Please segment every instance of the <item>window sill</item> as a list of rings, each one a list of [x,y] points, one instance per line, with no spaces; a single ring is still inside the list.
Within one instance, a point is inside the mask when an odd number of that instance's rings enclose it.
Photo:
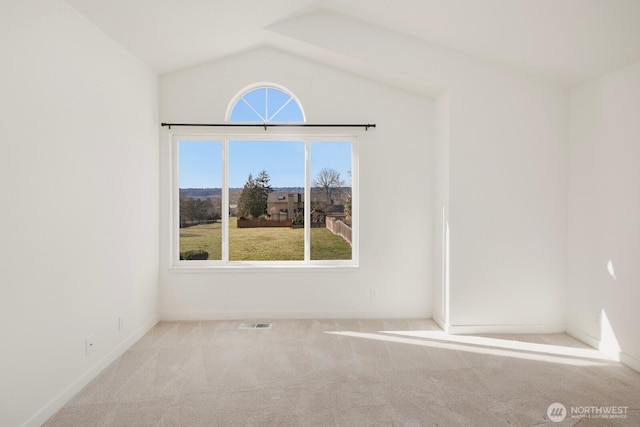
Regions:
[[[245,273],[262,272],[287,272],[308,271],[312,270],[316,271],[335,272],[355,271],[359,269],[359,265],[354,263],[336,264],[313,264],[309,263],[299,264],[284,263],[280,264],[265,264],[253,262],[226,264],[218,264],[200,263],[194,260],[193,264],[198,263],[198,265],[173,265],[169,267],[170,274],[202,274],[226,272],[241,272]]]

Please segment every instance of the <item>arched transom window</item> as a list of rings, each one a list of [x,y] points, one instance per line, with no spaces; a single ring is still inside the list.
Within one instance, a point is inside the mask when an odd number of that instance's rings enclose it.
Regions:
[[[302,108],[298,100],[293,94],[283,87],[272,84],[260,84],[251,86],[242,90],[230,103],[227,115],[227,121],[232,122],[252,122],[267,123],[271,122],[290,123],[295,123],[306,122],[305,116]]]

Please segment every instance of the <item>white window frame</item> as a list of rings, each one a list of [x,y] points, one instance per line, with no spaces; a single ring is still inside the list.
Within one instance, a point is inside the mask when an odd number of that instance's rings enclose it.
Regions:
[[[238,101],[243,98],[248,93],[255,89],[262,88],[272,88],[280,90],[290,96],[292,101],[296,103],[301,112],[303,119],[301,122],[292,122],[295,123],[304,123],[307,121],[305,112],[301,102],[294,93],[284,86],[270,82],[258,82],[244,87],[232,98],[227,107],[225,118],[225,122],[231,122],[231,115]],[[253,120],[248,123],[269,123],[272,121],[267,117],[265,121]],[[260,116],[260,113],[256,111],[256,115]],[[282,122],[278,121],[278,123],[288,123],[286,122]]]
[[[359,147],[358,135],[353,134],[332,134],[321,131],[310,134],[303,134],[291,132],[280,132],[276,134],[266,134],[259,131],[238,133],[227,130],[223,133],[207,133],[169,132],[169,140],[171,144],[170,156],[171,184],[171,203],[170,226],[171,233],[170,252],[170,269],[174,271],[205,271],[213,269],[248,269],[253,270],[263,268],[351,268],[359,266]],[[304,203],[305,208],[304,247],[305,260],[287,261],[229,261],[229,215],[222,215],[222,260],[180,260],[179,193],[179,159],[178,146],[180,140],[197,141],[197,140],[222,142],[222,212],[229,212],[228,187],[228,149],[230,141],[248,140],[281,141],[300,141],[305,143],[305,186]],[[312,179],[310,175],[310,160],[309,155],[312,142],[351,142],[351,162],[352,225],[352,256],[350,260],[310,260],[311,235],[310,216],[311,197],[310,192]]]

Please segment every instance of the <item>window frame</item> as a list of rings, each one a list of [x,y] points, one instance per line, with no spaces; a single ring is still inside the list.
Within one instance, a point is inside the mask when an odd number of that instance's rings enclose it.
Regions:
[[[263,88],[267,89],[270,88],[276,89],[285,93],[290,96],[292,100],[296,103],[302,114],[302,121],[286,122],[288,121],[278,121],[275,123],[285,124],[302,123],[306,123],[307,120],[305,112],[301,102],[290,90],[283,86],[272,82],[259,82],[244,87],[232,98],[227,107],[225,115],[225,121],[232,123],[240,123],[237,121],[231,120],[231,116],[238,102],[246,95],[250,92],[256,89]],[[251,120],[243,123],[272,123],[267,116],[266,121],[255,120]]]
[[[227,129],[223,132],[169,132],[170,151],[171,189],[170,205],[170,223],[171,237],[169,254],[170,258],[170,271],[189,271],[198,272],[225,269],[243,269],[253,271],[257,269],[344,268],[359,267],[359,136],[351,133],[338,134],[319,130],[315,132],[302,134],[295,130],[266,134],[260,131],[234,130]],[[311,206],[311,184],[313,179],[310,175],[310,155],[311,143],[351,142],[351,149],[352,238],[352,257],[348,260],[312,260],[310,256],[311,235],[310,218],[310,209],[305,209],[304,246],[304,260],[280,261],[233,261],[229,259],[229,215],[222,215],[222,260],[180,260],[180,233],[179,220],[180,216],[179,177],[179,144],[180,140],[197,141],[210,141],[221,142],[222,158],[222,183],[221,200],[222,212],[229,212],[228,174],[229,162],[229,142],[245,140],[250,141],[299,141],[305,143],[305,174],[304,207]]]

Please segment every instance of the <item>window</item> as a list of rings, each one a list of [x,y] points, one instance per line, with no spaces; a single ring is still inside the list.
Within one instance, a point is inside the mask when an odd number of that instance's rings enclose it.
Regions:
[[[175,234],[173,256],[175,266],[232,266],[357,265],[357,141],[354,136],[282,134],[248,132],[242,128],[233,128],[239,131],[205,135],[173,134],[175,176],[174,201],[174,218]],[[231,102],[227,116],[230,122],[277,121],[287,123],[304,122],[304,113],[297,99],[282,87],[262,85],[245,90]]]
[[[293,123],[306,121],[302,108],[296,98],[285,89],[280,87],[262,85],[242,91],[240,96],[230,103],[230,109],[226,116],[229,122],[257,122],[261,123],[278,122],[286,122]]]

